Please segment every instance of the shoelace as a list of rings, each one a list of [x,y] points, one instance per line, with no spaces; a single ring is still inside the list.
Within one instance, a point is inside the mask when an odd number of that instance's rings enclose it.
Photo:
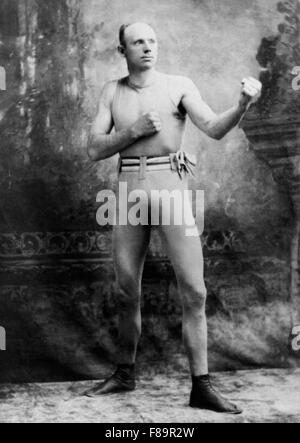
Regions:
[[[112,376],[111,378],[123,382],[127,382],[129,381],[133,378],[127,371],[120,368],[118,368]]]
[[[215,395],[223,400],[225,400],[217,390],[212,386],[210,378],[205,380],[201,380],[201,384],[199,386],[200,389],[204,389],[208,391],[207,392]]]
[[[232,408],[232,410],[236,410],[238,409],[236,405],[232,404],[221,395],[212,385],[210,379],[206,379],[208,380],[201,380],[203,381],[201,383],[202,387],[206,388],[208,393],[211,394],[215,395],[217,398]]]

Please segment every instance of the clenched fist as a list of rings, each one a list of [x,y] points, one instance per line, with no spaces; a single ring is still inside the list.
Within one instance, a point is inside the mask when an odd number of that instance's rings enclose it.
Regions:
[[[153,135],[161,131],[161,121],[158,113],[154,112],[150,112],[142,115],[133,126],[133,129],[137,137],[144,137]]]
[[[242,82],[242,88],[240,102],[240,106],[248,107],[252,104],[256,102],[259,98],[261,94],[262,88],[262,83],[254,78],[252,77],[247,77],[249,78],[245,78]]]

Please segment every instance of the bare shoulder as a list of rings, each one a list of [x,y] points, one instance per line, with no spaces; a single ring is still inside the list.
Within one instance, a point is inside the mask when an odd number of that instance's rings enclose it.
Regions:
[[[170,82],[174,87],[184,89],[189,88],[193,85],[194,85],[193,81],[190,78],[183,75],[167,75],[167,78],[168,76]]]
[[[169,83],[171,85],[172,91],[182,98],[187,95],[194,94],[195,94],[197,89],[194,83],[190,78],[183,75],[168,75]]]
[[[113,80],[105,83],[102,89],[101,96],[100,100],[104,101],[107,104],[111,104],[116,90],[117,86],[119,80]]]

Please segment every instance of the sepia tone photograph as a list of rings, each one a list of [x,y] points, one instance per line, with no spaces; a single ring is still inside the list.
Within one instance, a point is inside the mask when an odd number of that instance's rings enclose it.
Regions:
[[[199,439],[201,423],[300,423],[300,54],[300,0],[0,0],[0,423],[99,423],[103,438],[141,440],[161,438]]]

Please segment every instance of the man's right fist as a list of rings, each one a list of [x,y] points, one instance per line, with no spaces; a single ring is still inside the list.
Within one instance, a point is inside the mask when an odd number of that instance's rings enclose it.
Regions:
[[[133,126],[133,129],[135,133],[138,137],[144,137],[153,135],[161,131],[161,127],[162,127],[160,118],[158,113],[154,112],[150,112],[142,115]]]

